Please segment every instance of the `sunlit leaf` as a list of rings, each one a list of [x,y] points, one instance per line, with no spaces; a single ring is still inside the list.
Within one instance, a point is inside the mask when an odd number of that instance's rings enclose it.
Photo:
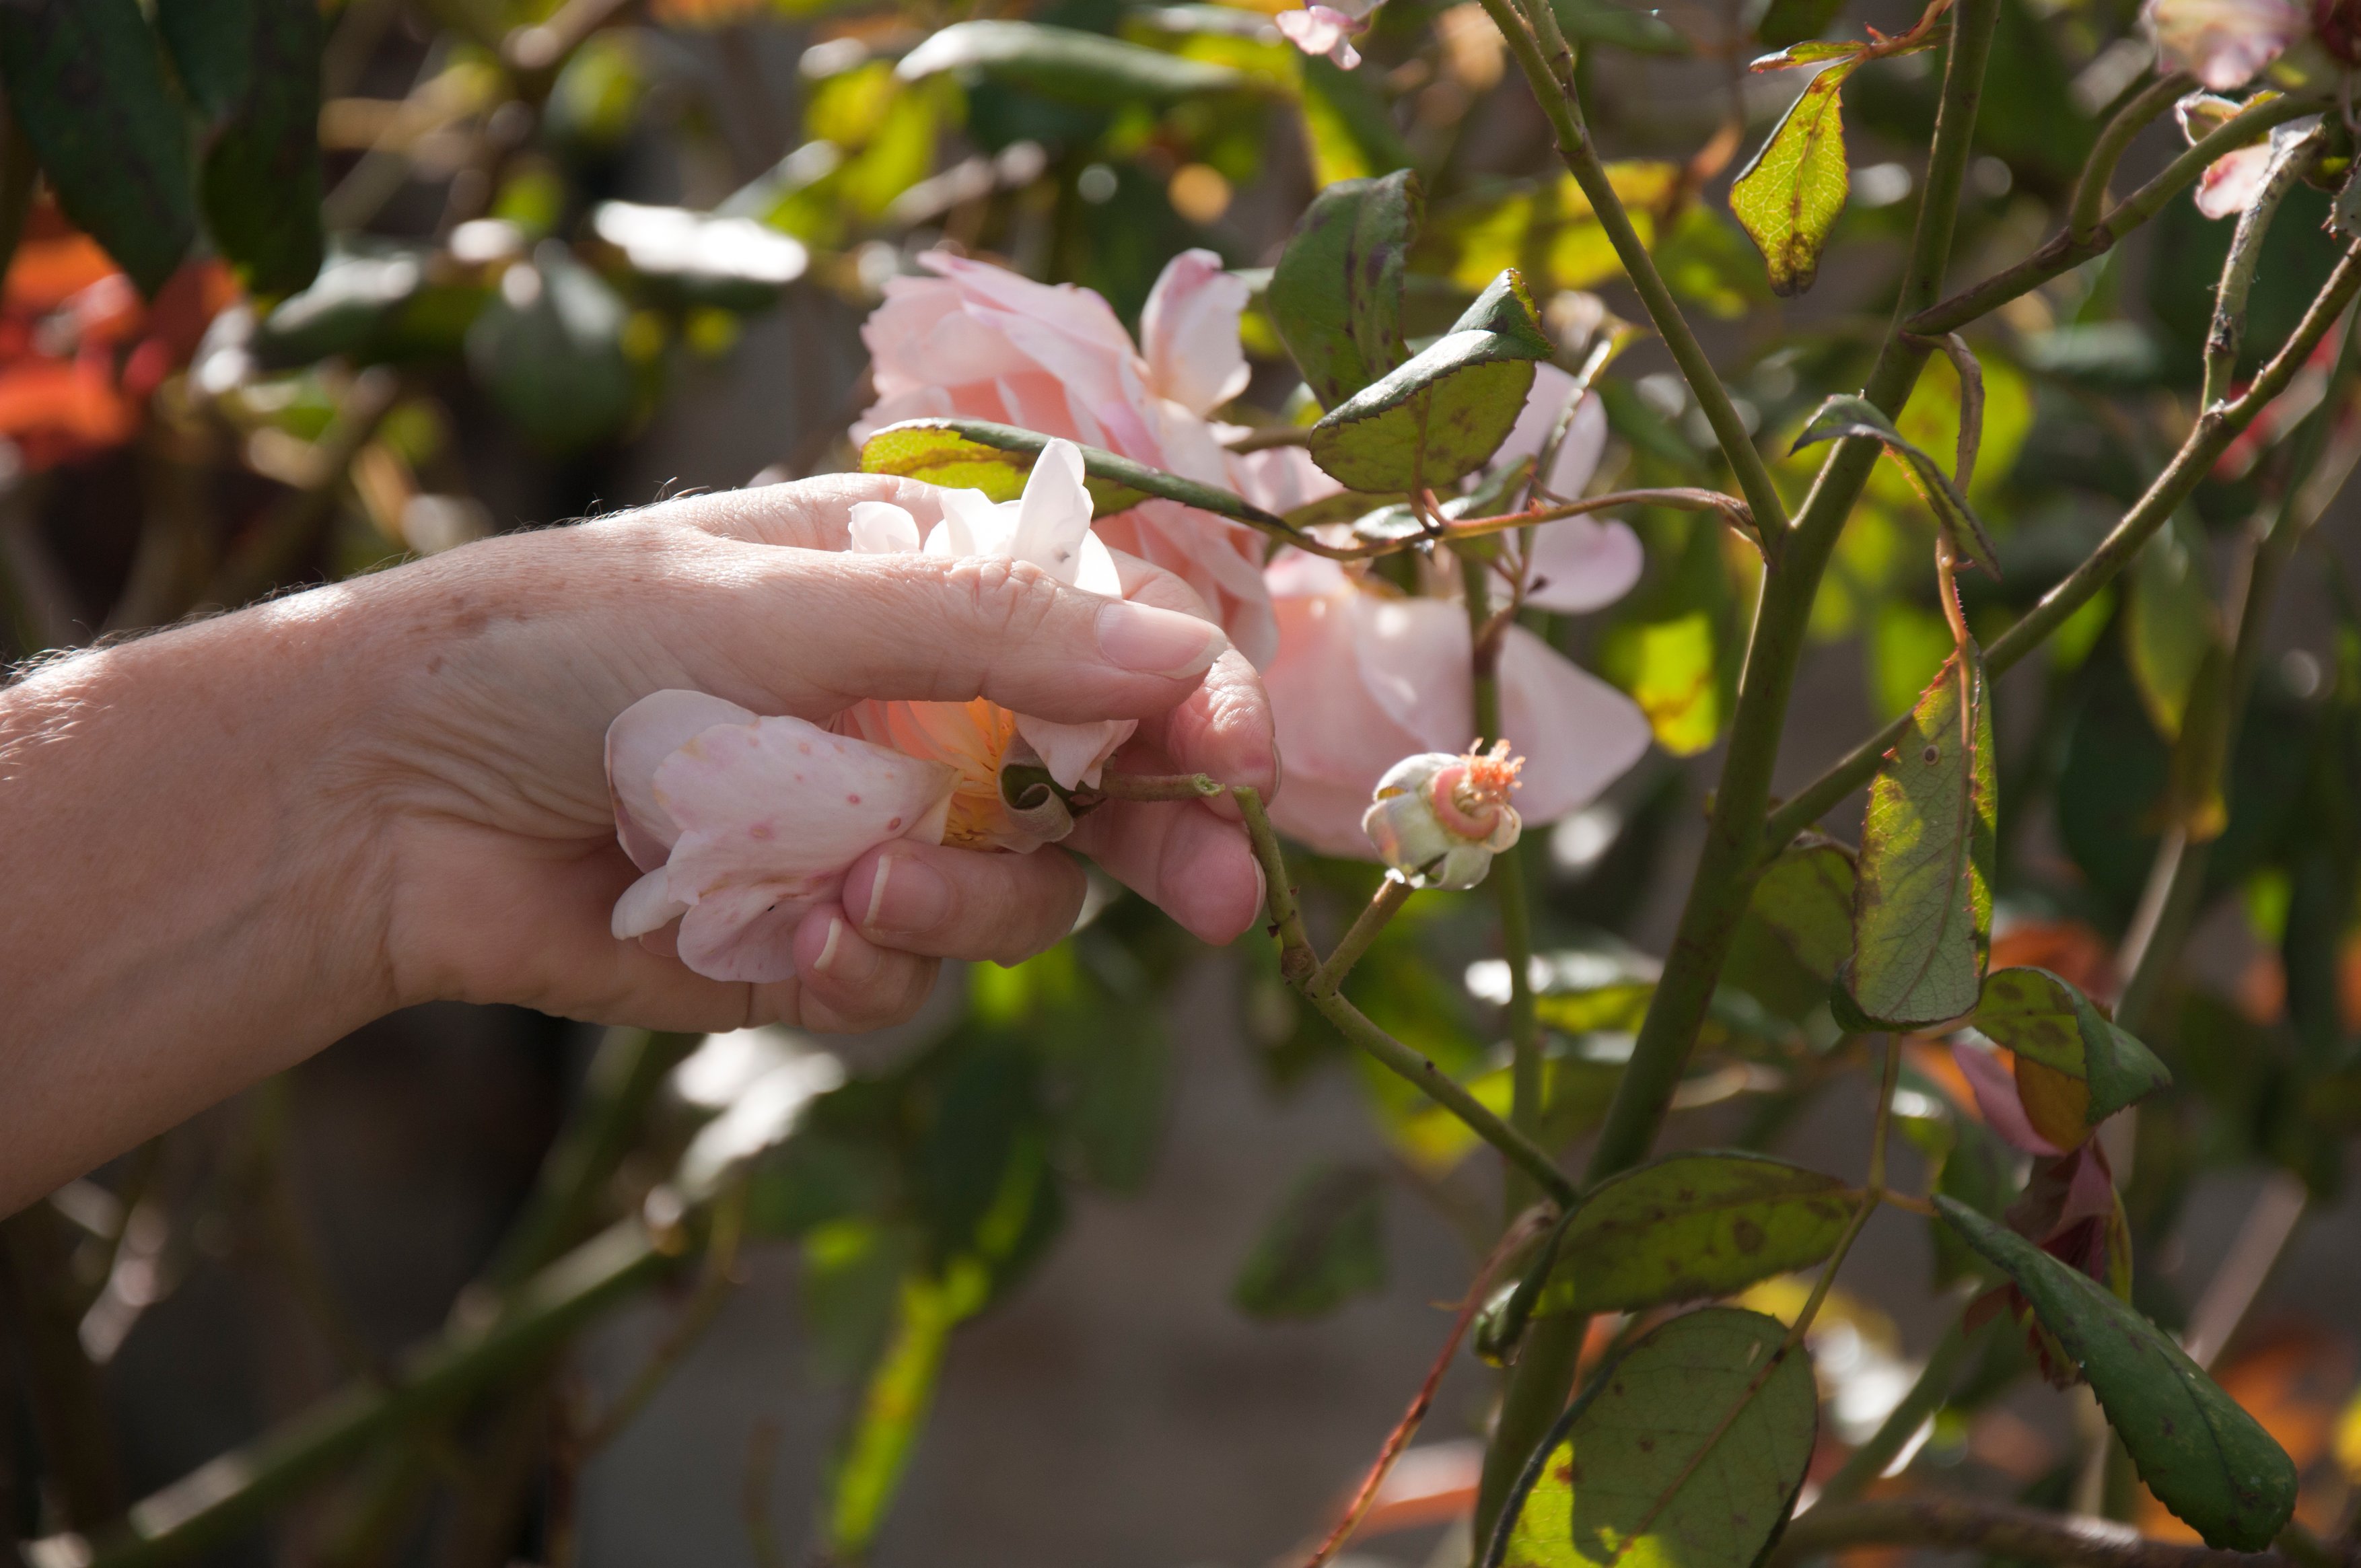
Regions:
[[[1841,119],[1841,86],[1859,62],[1857,58],[1835,60],[1816,75],[1732,186],[1730,198],[1733,214],[1763,253],[1773,291],[1784,297],[1806,291],[1816,279],[1822,247],[1849,192],[1850,178]]]
[[[1831,981],[1852,949],[1852,925],[1856,891],[1855,853],[1847,847],[1830,840],[1792,847],[1773,862],[1758,882],[1749,908],[1806,969],[1823,982]]]
[[[1694,755],[1710,747],[1719,736],[1721,713],[1713,616],[1703,609],[1667,620],[1645,623],[1629,630],[1620,679],[1647,717],[1658,744],[1675,756]]]
[[[1744,1153],[1702,1152],[1670,1156],[1610,1178],[1587,1194],[1565,1223],[1551,1280],[1539,1303],[1540,1311],[1623,1311],[1733,1293],[1765,1277],[1807,1266],[1827,1258],[1858,1204],[1859,1196],[1836,1178],[1770,1157]]]
[[[2082,1124],[2061,1141],[2037,1122],[2037,1129],[2063,1147],[2079,1141],[2081,1132],[2172,1082],[2169,1069],[2139,1041],[2103,1015],[2078,988],[2045,969],[2020,967],[1995,970],[1986,978],[1971,1024],[1985,1036],[2015,1052],[2020,1092],[2026,1089],[2028,1069],[2062,1076],[2084,1086]]]
[[[1302,1319],[1325,1315],[1356,1295],[1382,1289],[1386,1272],[1383,1230],[1384,1176],[1379,1170],[1356,1164],[1316,1167],[1301,1177],[1258,1238],[1233,1288],[1232,1299],[1243,1312],[1262,1319]]]
[[[1401,324],[1404,262],[1422,219],[1423,196],[1416,172],[1405,170],[1377,179],[1349,181],[1328,186],[1308,206],[1273,271],[1266,297],[1267,309],[1315,398],[1330,409],[1341,405],[1405,359]]]
[[[5,80],[10,113],[35,149],[49,190],[67,216],[104,247],[142,291],[152,296],[173,273],[196,236],[196,205],[191,178],[192,158],[184,113],[166,78],[162,50],[135,0],[67,0],[43,5],[0,5],[0,80]]]
[[[1942,614],[1894,597],[1876,604],[1862,643],[1870,669],[1870,689],[1873,708],[1880,719],[1897,717],[1914,707],[1918,696],[1955,649],[1952,630]]]
[[[1938,1194],[1934,1201],[1941,1216],[1979,1253],[2010,1277],[2068,1358],[2081,1369],[2149,1491],[2214,1547],[2257,1552],[2270,1546],[2292,1514],[2299,1480],[2294,1466],[2279,1445],[2189,1358],[2170,1338],[2100,1283],[1968,1207]]]
[[[900,475],[953,488],[978,488],[996,500],[1016,498],[1036,457],[1051,437],[988,421],[934,417],[902,422],[875,432],[862,448],[861,471]],[[1231,492],[1176,476],[1097,448],[1082,446],[1087,484],[1093,493],[1096,516],[1105,516],[1129,509],[1150,494],[1277,532],[1290,532],[1285,522]]]
[[[1450,484],[1488,461],[1513,428],[1532,384],[1535,364],[1551,358],[1554,347],[1541,329],[1521,278],[1511,269],[1497,278],[1441,339],[1325,415],[1313,428],[1309,450],[1325,472],[1358,490],[1417,492]]]
[[[2219,617],[2203,563],[2202,542],[2192,521],[2178,515],[2149,538],[2134,560],[2123,623],[2126,661],[2148,717],[2167,740],[2178,738],[2191,693],[2210,651],[2220,641]]]
[[[1976,1006],[1989,938],[1992,902],[1990,878],[1998,804],[1988,690],[1980,656],[1971,646],[1953,657],[1925,692],[1872,787],[1859,862],[1854,961],[1843,986],[1863,1017],[1882,1025],[1913,1027],[1964,1015]]]
[[[1511,1493],[1483,1563],[1495,1568],[1750,1568],[1782,1529],[1801,1488],[1817,1433],[1817,1399],[1808,1357],[1801,1348],[1782,1353],[1785,1326],[1763,1314],[1718,1306],[1678,1317],[1646,1335],[1595,1380],[1561,1419]]]
[[[1928,454],[1902,436],[1876,406],[1858,396],[1841,394],[1829,397],[1816,411],[1792,445],[1794,451],[1831,439],[1856,437],[1877,440],[1901,466],[1960,551],[1996,579],[2001,572],[1988,533],[1952,480],[1949,472]]]
[[[935,31],[899,62],[895,74],[907,82],[943,72],[989,80],[1055,101],[1096,108],[1118,108],[1138,102],[1159,104],[1192,96],[1240,92],[1255,87],[1252,80],[1238,71],[1091,32],[1014,19],[961,21]]]

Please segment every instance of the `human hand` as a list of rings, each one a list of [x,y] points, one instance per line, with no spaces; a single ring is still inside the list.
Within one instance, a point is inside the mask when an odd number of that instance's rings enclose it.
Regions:
[[[670,687],[705,691],[757,711],[825,721],[863,696],[955,702],[979,696],[1048,719],[1140,718],[1140,732],[1112,765],[1119,772],[1191,771],[1270,789],[1277,763],[1261,684],[1176,578],[1135,561],[1122,561],[1126,609],[1008,563],[841,554],[853,501],[893,500],[929,525],[939,513],[929,488],[887,477],[848,476],[675,501],[576,528],[500,538],[386,576],[378,620],[401,628],[379,685],[393,699],[369,720],[360,750],[389,895],[380,938],[390,989],[402,1002],[441,997],[517,1003],[571,1016],[680,1028],[726,1028],[775,1018],[827,1030],[873,1028],[906,1016],[925,999],[940,958],[1022,959],[1070,930],[1084,891],[1082,872],[1065,853],[988,854],[899,839],[862,854],[849,870],[841,900],[811,911],[793,932],[797,978],[759,987],[705,980],[679,964],[664,931],[632,945],[609,935],[608,911],[636,873],[617,845],[600,756],[607,724],[640,696]],[[1202,804],[1111,803],[1083,818],[1068,842],[1209,941],[1227,941],[1250,925],[1262,904],[1262,876],[1238,826]]]

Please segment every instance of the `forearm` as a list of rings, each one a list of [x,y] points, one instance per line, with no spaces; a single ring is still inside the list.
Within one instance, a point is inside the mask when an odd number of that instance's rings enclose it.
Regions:
[[[351,801],[360,784],[339,759],[336,740],[376,679],[367,618],[334,614],[352,590],[329,589],[62,662],[0,693],[0,987],[7,998],[0,1052],[0,1212],[6,1212],[205,1104],[304,1056],[393,1004],[370,913],[383,902]]]

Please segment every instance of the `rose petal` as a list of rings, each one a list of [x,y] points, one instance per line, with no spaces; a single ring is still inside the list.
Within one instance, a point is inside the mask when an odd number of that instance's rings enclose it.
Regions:
[[[2190,71],[2206,87],[2219,93],[2242,86],[2265,70],[2306,27],[2305,10],[2290,0],[2147,0],[2142,18],[2164,61]]]
[[[718,725],[751,724],[758,716],[738,705],[700,692],[675,689],[655,692],[633,704],[611,722],[605,740],[605,764],[620,843],[637,867],[646,872],[662,865],[680,833],[672,817],[656,801],[653,782],[660,764],[696,735]]]
[[[1503,737],[1525,762],[1513,806],[1527,824],[1548,823],[1584,806],[1645,755],[1653,736],[1644,713],[1620,691],[1573,663],[1530,631],[1511,626],[1502,644],[1499,673]]]
[[[667,868],[660,865],[637,879],[617,901],[610,916],[610,933],[619,939],[630,939],[658,929],[685,914],[690,905],[671,897]]]
[[[1007,558],[1038,565],[1062,583],[1074,584],[1080,575],[1083,542],[1090,537],[1093,502],[1084,484],[1084,463],[1076,444],[1061,438],[1050,441],[1037,459],[1026,485],[1011,533],[1002,552]]]
[[[2240,215],[2257,200],[2267,181],[2270,159],[2270,147],[2267,144],[2239,149],[2213,162],[2201,176],[2193,200],[2201,214],[2215,219]]]
[[[1279,11],[1270,18],[1279,30],[1306,54],[1327,56],[1342,69],[1350,70],[1356,68],[1361,57],[1349,40],[1358,27],[1355,18],[1329,5],[1314,4],[1301,10]]]
[[[1082,784],[1098,784],[1104,764],[1137,730],[1137,719],[1062,724],[1019,714],[1016,719],[1016,730],[1039,754],[1042,763],[1061,787],[1071,790]]]
[[[1631,530],[1620,521],[1580,516],[1543,525],[1535,530],[1529,562],[1529,586],[1525,602],[1539,608],[1566,613],[1586,613],[1601,608],[1622,597],[1638,580],[1645,565],[1644,549]]]
[[[1239,321],[1252,291],[1245,280],[1226,272],[1217,253],[1201,248],[1182,252],[1167,264],[1150,293],[1140,318],[1141,348],[1148,368],[1148,389],[1202,416],[1244,391],[1252,376],[1240,343]]]
[[[1511,432],[1493,456],[1490,466],[1496,468],[1529,458],[1537,458],[1576,389],[1576,378],[1563,370],[1546,364],[1537,367],[1533,386]],[[1569,499],[1578,498],[1590,482],[1604,452],[1609,428],[1603,403],[1595,393],[1586,393],[1548,474],[1542,477],[1542,485],[1549,493]]]
[[[896,554],[917,553],[922,547],[920,535],[914,517],[906,510],[891,503],[864,501],[852,504],[849,527],[851,552],[863,554]]]

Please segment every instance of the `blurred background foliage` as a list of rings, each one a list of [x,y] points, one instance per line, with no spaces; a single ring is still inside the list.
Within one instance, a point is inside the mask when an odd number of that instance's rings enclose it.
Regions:
[[[1567,345],[1641,313],[1478,5],[1389,0],[1350,73],[1286,45],[1257,4],[885,5],[851,0],[83,0],[1,8],[0,592],[9,653],[27,658],[456,546],[492,532],[649,500],[666,474],[719,486],[849,467],[845,426],[867,400],[856,325],[918,251],[941,245],[1100,291],[1130,321],[1170,256],[1202,245],[1255,277],[1323,184],[1414,166],[1431,203],[1410,286],[1415,333],[1438,331],[1501,266],[1522,268]],[[1136,1194],[1151,1179],[1185,1046],[1167,1023],[1176,993],[1223,998],[1274,1096],[1341,1072],[1366,1091],[1372,1157],[1307,1166],[1208,1300],[1271,1320],[1318,1317],[1387,1284],[1385,1208],[1418,1193],[1485,1245],[1493,1202],[1464,1128],[1345,1049],[1280,983],[1268,943],[1209,958],[1137,899],[1106,896],[1073,940],[1022,968],[953,975],[926,1019],[886,1043],[605,1036],[521,1014],[432,1009],[371,1033],[394,1077],[325,1064],[272,1082],[6,1222],[0,1526],[28,1541],[99,1528],[216,1447],[346,1390],[372,1413],[328,1459],[292,1467],[269,1445],[152,1516],[222,1562],[560,1563],[577,1552],[572,1478],[643,1391],[587,1409],[563,1345],[598,1310],[667,1272],[690,1280],[648,1386],[683,1355],[747,1243],[798,1249],[805,1329],[849,1392],[810,1532],[824,1555],[861,1558],[887,1511],[950,1340],[1028,1278],[1079,1193]],[[2301,558],[2232,772],[2201,941],[2151,1035],[2179,1086],[2140,1114],[2126,1189],[2145,1310],[2184,1326],[2209,1288],[2171,1264],[2185,1202],[2207,1172],[2270,1170],[2271,1215],[2338,1203],[2361,1115],[2356,878],[2361,868],[2361,628],[2347,505]],[[1850,200],[1813,292],[1778,301],[1725,203],[1729,181],[1801,83],[1745,70],[1766,47],[1916,19],[1883,0],[1559,1],[1620,192],[1766,444],[1782,453],[1825,389],[1858,385],[1888,313],[1942,57],[1884,61],[1852,84]],[[2229,541],[2276,493],[2269,430],[2241,443],[2125,578],[2002,688],[2004,835],[1995,962],[2039,962],[2100,991],[2153,857],[2178,721],[2203,663]],[[1708,761],[1728,718],[1758,564],[1708,518],[1644,511],[1642,587],[1597,618],[1534,622],[1642,705],[1659,753],[1545,838],[1550,1138],[1569,1147],[1598,1123],[1653,983]],[[2150,234],[2011,304],[1977,334],[1988,401],[1973,494],[2008,571],[1968,583],[1974,625],[2002,625],[2083,554],[2180,440],[2228,231],[2177,200]],[[2006,0],[1954,272],[1980,277],[2045,237],[2106,112],[2149,79],[2126,0]],[[1910,703],[1948,651],[1922,504],[1889,469],[1850,521],[1819,600],[1790,782]],[[1747,930],[1679,1097],[1675,1139],[1776,1147],[1850,1068],[1814,965],[1768,929]],[[1388,930],[1357,982],[1367,1013],[1502,1107],[1508,1091],[1488,905],[1430,894]],[[2222,1374],[2310,1470],[2305,1518],[2333,1521],[2361,1464],[2349,1314],[2257,1337]],[[447,1315],[446,1351],[533,1310],[524,1281],[619,1216],[647,1212],[670,1242],[588,1287],[456,1396],[395,1398],[399,1346]],[[1637,334],[1599,386],[1615,433],[1601,488],[1723,483],[1708,433],[1657,345]],[[2062,1498],[2066,1447],[1981,1421],[2021,1368],[1999,1352],[1936,1426],[1933,1452],[2004,1495]],[[2015,1185],[1946,1057],[1916,1051],[1904,1109],[1945,1191],[1989,1208]],[[1866,1298],[1822,1320],[1853,1339],[1833,1383],[1832,1454],[1875,1425],[1906,1378],[1892,1322]],[[2312,192],[2272,233],[2246,341],[2256,360],[2283,338],[2334,258]],[[287,1153],[299,1114],[392,1144],[358,1163],[418,1200],[326,1211]],[[1247,316],[1261,418],[1302,418],[1299,380],[1265,317]],[[1898,423],[1922,448],[1950,450],[1960,395],[1938,361]],[[1372,886],[1368,867],[1305,861],[1310,911],[1332,934]],[[171,1314],[280,1342],[213,1365]],[[2332,409],[2323,505],[2361,454],[2355,410]],[[2323,364],[2265,422],[2281,433],[2328,385]],[[802,1552],[750,1510],[746,1550],[769,1562]],[[1799,498],[1817,458],[1776,467]]]

